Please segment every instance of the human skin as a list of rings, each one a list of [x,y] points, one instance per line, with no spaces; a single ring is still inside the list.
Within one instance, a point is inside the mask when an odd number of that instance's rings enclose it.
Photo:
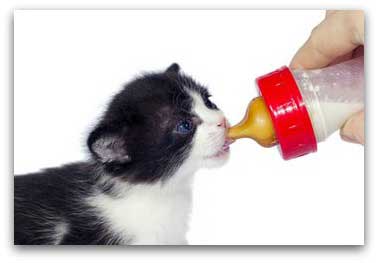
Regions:
[[[304,44],[297,52],[294,56],[291,62],[290,67],[294,69],[298,68],[309,69],[321,68],[333,64],[350,59],[354,57],[363,55],[364,39],[364,15],[363,11],[347,10],[340,11],[330,10],[326,12],[325,19],[313,29],[308,39]],[[340,135],[344,140],[364,145],[364,110],[353,115],[343,126],[340,131]]]

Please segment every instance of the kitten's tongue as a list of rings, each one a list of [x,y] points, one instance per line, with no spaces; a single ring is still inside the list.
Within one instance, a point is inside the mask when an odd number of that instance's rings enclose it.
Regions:
[[[234,140],[230,138],[226,138],[224,143],[222,147],[222,150],[227,150],[229,149],[229,145],[233,143],[235,140]]]

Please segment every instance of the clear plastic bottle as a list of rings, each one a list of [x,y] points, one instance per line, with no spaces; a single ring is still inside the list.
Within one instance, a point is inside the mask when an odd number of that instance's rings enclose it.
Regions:
[[[245,117],[240,123],[230,128],[228,134],[231,139],[252,138],[262,145],[267,146],[278,144],[284,159],[291,159],[317,150],[317,143],[323,141],[342,126],[349,117],[364,108],[364,57],[359,57],[345,62],[320,69],[310,70],[291,70],[286,66],[255,79],[261,95],[259,98],[252,100],[248,107]]]
[[[359,57],[345,62],[321,69],[313,70],[293,70],[292,72],[302,96],[309,114],[316,137],[317,142],[322,142],[329,136],[340,128],[352,114],[361,110],[364,108],[364,66],[363,57]]]

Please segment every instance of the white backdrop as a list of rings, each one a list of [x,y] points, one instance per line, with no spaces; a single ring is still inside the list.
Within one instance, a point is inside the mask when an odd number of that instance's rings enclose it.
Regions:
[[[17,175],[86,158],[85,137],[111,96],[120,89],[121,85],[142,71],[161,70],[173,62],[178,62],[184,70],[209,87],[214,96],[213,100],[222,108],[232,124],[240,120],[250,99],[257,95],[254,83],[254,78],[288,63],[296,50],[304,41],[313,27],[323,18],[323,11],[180,11],[176,10],[164,11],[16,11],[14,21],[14,171]],[[225,167],[215,170],[205,170],[198,172],[195,180],[193,213],[188,237],[191,244],[364,244],[364,147],[346,143],[336,134],[319,146],[319,152],[295,160],[282,161],[277,149],[265,149],[248,140],[242,140],[232,145],[232,157]]]

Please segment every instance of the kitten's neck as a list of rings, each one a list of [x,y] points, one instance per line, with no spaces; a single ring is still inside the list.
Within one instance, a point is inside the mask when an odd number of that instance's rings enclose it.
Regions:
[[[137,183],[129,182],[127,179],[130,175],[126,173],[121,176],[115,176],[108,173],[100,167],[96,167],[96,188],[98,192],[108,194],[115,197],[120,197],[124,196],[133,189],[134,190],[140,188],[154,190],[158,190],[165,194],[170,192],[174,193],[180,191],[190,191],[193,182],[193,178],[195,173],[198,169],[198,165],[194,161],[187,160],[171,174],[156,181],[151,182],[147,183]]]

